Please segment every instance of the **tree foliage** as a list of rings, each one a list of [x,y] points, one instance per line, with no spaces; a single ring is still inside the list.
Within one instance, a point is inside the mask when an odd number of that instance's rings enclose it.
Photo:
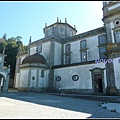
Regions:
[[[13,78],[14,78],[15,71],[16,61],[16,57],[19,51],[20,52],[26,52],[27,50],[27,46],[23,45],[22,41],[20,39],[18,40],[19,37],[17,36],[18,37],[13,37],[6,39],[5,38],[7,37],[4,37],[4,41],[0,42],[0,50],[2,54],[4,52],[2,52],[5,47],[5,56],[6,54],[4,65],[8,67],[10,64],[10,77]]]

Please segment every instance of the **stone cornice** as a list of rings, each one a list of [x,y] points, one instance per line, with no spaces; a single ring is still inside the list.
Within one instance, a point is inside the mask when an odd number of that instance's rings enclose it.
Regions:
[[[106,13],[103,17],[103,21],[108,18],[115,16],[120,14],[120,7],[117,8],[112,10],[107,11]]]
[[[56,24],[66,24],[77,32],[77,30],[67,23],[63,23],[57,22],[44,28],[42,29],[45,29],[52,26]]]
[[[118,1],[111,1],[110,3],[103,6],[103,10],[105,7],[109,7],[115,4],[118,4]]]
[[[47,68],[46,65],[42,64],[32,63],[28,63],[26,64],[22,64],[20,65],[20,69],[25,68],[29,68],[33,67],[38,68]]]
[[[61,68],[70,67],[78,66],[82,65],[95,64],[95,60],[90,61],[84,62],[75,63],[64,65],[57,65],[52,67],[52,69],[57,69]]]
[[[62,44],[62,39],[54,35],[50,35],[50,36],[37,40],[29,44],[31,48],[31,46],[36,46],[41,43],[44,43],[49,42],[54,40]]]
[[[100,27],[86,32],[76,35],[72,37],[67,38],[63,40],[65,42],[63,43],[71,42],[75,41],[79,39],[83,39],[89,37],[97,35],[100,33],[104,33],[105,31],[104,25],[103,27]]]

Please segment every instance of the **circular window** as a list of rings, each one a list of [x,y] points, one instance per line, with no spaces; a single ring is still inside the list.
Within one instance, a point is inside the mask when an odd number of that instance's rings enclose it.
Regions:
[[[120,25],[120,20],[115,20],[114,22],[115,26]]]
[[[57,76],[56,79],[57,82],[60,82],[61,81],[61,77],[59,76]]]
[[[35,80],[35,77],[33,75],[32,80]]]
[[[72,78],[73,81],[77,81],[79,78],[79,76],[77,75],[73,75]]]
[[[62,26],[60,29],[60,32],[63,32],[64,30],[64,28]]]
[[[116,21],[116,24],[119,24],[119,21]]]

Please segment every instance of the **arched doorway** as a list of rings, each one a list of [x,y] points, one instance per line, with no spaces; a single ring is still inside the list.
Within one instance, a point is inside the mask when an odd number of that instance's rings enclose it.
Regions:
[[[5,80],[5,79],[4,75],[0,74],[0,91],[3,92],[4,90],[4,86],[5,82],[4,84]]]

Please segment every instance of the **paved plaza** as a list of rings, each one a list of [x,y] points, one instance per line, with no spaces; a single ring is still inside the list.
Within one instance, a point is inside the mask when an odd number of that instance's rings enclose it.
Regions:
[[[101,101],[89,100],[74,98],[67,97],[51,95],[39,93],[27,92],[1,92],[0,95],[0,118],[3,119],[7,118],[8,119],[19,119],[17,118],[24,119],[22,118],[29,119],[34,119],[32,118],[41,119],[80,119],[99,118],[120,118],[120,113],[118,112],[112,112],[108,109],[103,109],[102,107],[98,106],[98,103]]]

